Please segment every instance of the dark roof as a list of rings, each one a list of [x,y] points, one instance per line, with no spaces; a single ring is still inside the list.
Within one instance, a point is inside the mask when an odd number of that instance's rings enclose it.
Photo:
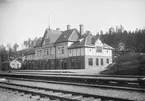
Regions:
[[[10,61],[11,62],[15,60],[20,62],[21,64],[23,61],[17,58]]]
[[[110,46],[105,43],[103,43],[103,48],[111,49],[115,49],[114,48]]]
[[[95,44],[96,40],[99,39],[99,36],[92,36],[92,43]]]
[[[26,50],[24,54],[25,55],[35,54],[35,49],[34,48],[30,48]]]
[[[74,41],[69,39],[73,32],[73,31],[77,31],[75,32],[79,35],[78,31],[75,29],[68,29],[70,30],[62,31],[62,33],[56,41],[55,43],[65,42],[72,41]]]
[[[85,46],[85,42],[86,38],[82,38],[80,39],[69,46],[69,50],[71,48],[80,48]]]
[[[79,39],[77,39],[79,40],[70,45],[69,49],[74,48],[87,47],[92,45],[91,40],[91,34],[87,33],[86,33],[82,35],[81,35]]]
[[[61,31],[57,30],[46,29],[44,34],[43,37],[38,39],[34,47],[41,47],[44,41],[45,37],[49,37],[50,39],[50,43],[54,43],[58,38],[61,34]]]
[[[97,40],[98,39],[100,38],[97,36],[93,36],[90,32],[88,33],[87,31],[86,33],[80,36],[79,40],[70,45],[69,49],[77,48],[86,47],[94,47],[95,43]],[[103,43],[103,48],[111,49],[115,49],[105,43]]]
[[[36,43],[34,47],[41,47],[42,39],[43,38],[39,38]]]
[[[88,46],[93,46],[94,44],[92,42],[92,34],[89,33],[86,38],[86,40],[85,45]]]
[[[43,37],[41,45],[42,44],[43,44],[45,37],[46,37],[50,38],[50,43],[54,43],[58,38],[61,34],[62,32],[58,30],[56,30],[46,29]]]

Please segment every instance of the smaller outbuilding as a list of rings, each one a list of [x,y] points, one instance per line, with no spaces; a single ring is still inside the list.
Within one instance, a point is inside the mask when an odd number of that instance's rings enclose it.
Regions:
[[[15,59],[11,61],[10,62],[10,67],[13,69],[17,69],[21,68],[22,63],[20,63],[22,62],[16,59]]]

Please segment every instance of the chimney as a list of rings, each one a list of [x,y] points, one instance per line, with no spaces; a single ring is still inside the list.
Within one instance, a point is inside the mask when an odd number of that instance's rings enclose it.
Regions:
[[[71,26],[69,25],[67,25],[67,30],[69,30]]]
[[[59,29],[61,28],[56,28],[57,31],[61,30]]]
[[[80,34],[83,35],[84,33],[84,28],[82,24],[80,26]]]

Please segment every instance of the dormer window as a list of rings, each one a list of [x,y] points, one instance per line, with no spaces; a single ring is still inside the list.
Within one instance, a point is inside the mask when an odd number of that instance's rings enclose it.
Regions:
[[[45,45],[50,43],[50,39],[51,40],[48,36],[44,41],[45,41]]]

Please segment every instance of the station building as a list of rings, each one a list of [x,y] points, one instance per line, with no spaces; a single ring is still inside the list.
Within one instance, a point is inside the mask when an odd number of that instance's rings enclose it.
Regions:
[[[32,52],[32,50],[26,54],[25,54],[27,62],[28,61],[34,61],[42,66],[43,65],[44,67],[42,68],[47,69],[87,69],[104,68],[110,64],[112,63],[112,52],[113,48],[100,40],[101,39],[97,36],[93,36],[89,31],[84,32],[84,26],[82,25],[79,26],[79,31],[76,29],[71,29],[71,25],[67,25],[67,30],[63,31],[60,31],[60,29],[52,30],[50,28],[46,29],[43,38],[40,40],[38,40],[33,50]]]

